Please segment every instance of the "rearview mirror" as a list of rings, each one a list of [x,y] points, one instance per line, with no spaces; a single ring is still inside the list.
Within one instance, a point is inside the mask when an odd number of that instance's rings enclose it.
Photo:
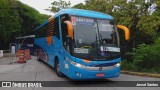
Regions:
[[[73,27],[71,22],[69,21],[64,21],[65,24],[67,24],[68,35],[72,40],[73,38]]]
[[[125,32],[125,40],[127,40],[127,42],[130,38],[130,32],[128,28],[122,25],[117,25],[117,27]]]

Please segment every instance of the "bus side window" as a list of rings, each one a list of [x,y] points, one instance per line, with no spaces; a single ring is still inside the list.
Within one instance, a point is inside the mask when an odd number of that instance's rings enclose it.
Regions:
[[[41,27],[35,31],[35,34],[36,38],[46,37],[47,36],[48,24],[46,24],[42,27]]]

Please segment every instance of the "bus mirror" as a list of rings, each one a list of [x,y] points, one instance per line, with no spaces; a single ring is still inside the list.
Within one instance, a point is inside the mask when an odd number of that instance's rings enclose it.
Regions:
[[[117,25],[117,27],[125,32],[125,40],[127,40],[127,42],[130,38],[130,32],[128,28],[122,25]]]
[[[73,27],[71,22],[69,21],[64,21],[65,24],[67,24],[68,34],[69,37],[73,39]]]

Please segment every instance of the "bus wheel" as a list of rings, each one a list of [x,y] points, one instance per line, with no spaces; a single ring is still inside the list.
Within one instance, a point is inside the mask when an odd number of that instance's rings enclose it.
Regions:
[[[60,72],[59,67],[60,69],[59,65],[59,61],[57,59],[55,62],[55,70],[58,77],[63,77],[63,74]]]
[[[41,55],[37,54],[37,60],[40,61],[40,56]]]

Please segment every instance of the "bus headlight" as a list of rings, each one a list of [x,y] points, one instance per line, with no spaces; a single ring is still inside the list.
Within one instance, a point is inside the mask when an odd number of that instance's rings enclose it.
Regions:
[[[120,66],[120,63],[118,63],[113,66],[118,67]]]
[[[86,67],[83,65],[78,63],[77,62],[75,66],[80,67],[78,68]]]
[[[77,63],[73,61],[68,58],[65,59],[73,65],[80,68],[85,67],[84,65]]]
[[[77,67],[81,68],[86,67],[84,65],[77,63],[73,61],[71,61],[71,64]]]

